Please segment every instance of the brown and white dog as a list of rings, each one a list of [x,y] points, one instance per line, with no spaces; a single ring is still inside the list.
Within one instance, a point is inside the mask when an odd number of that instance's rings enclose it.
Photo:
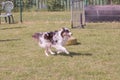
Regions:
[[[69,54],[69,52],[65,49],[67,48],[63,47],[66,42],[71,36],[72,34],[68,28],[63,28],[57,31],[49,32],[43,32],[35,33],[32,37],[36,39],[38,42],[39,46],[45,49],[45,52],[46,56],[49,56],[48,53],[55,54],[52,50],[51,52],[51,49],[52,47],[56,49],[57,51],[57,53],[66,52],[64,53]]]

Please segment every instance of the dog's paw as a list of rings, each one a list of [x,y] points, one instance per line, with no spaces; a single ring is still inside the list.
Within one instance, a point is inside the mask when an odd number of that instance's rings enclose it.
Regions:
[[[55,55],[55,53],[53,52],[50,53],[53,55]]]
[[[67,54],[70,54],[67,50],[63,51]]]
[[[66,54],[70,54],[67,50]]]
[[[47,52],[45,50],[45,55],[48,56],[49,56]]]
[[[46,56],[49,56],[47,53]]]
[[[62,53],[62,51],[57,51],[57,55],[58,54]]]

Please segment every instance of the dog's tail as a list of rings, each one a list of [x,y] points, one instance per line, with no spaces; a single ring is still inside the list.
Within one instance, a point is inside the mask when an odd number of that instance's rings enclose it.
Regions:
[[[41,37],[43,33],[34,33],[36,34],[32,35],[33,38],[39,40],[39,37]]]

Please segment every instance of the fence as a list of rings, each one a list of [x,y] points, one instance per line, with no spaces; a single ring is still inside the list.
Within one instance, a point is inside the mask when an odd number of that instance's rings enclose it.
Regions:
[[[84,22],[96,22],[111,21],[120,21],[120,5],[117,4],[120,4],[120,0],[72,0],[71,9],[71,24],[72,28],[80,27],[85,28],[82,26],[86,23]]]
[[[120,0],[84,0],[84,2],[86,6],[91,5],[108,5],[113,4],[111,5],[116,4],[120,4]]]
[[[120,0],[89,0],[89,2],[85,2],[85,11],[84,9],[85,13],[85,18],[86,22],[96,22],[111,21],[120,21],[120,5],[117,4],[120,4]]]
[[[81,27],[83,28],[84,20],[84,5],[83,0],[72,0],[71,5],[71,26],[72,28]]]
[[[47,9],[47,1],[49,0],[21,0],[22,2],[23,9],[28,10],[33,8],[41,10]],[[84,5],[86,6],[91,5],[101,5],[114,4],[120,4],[120,0],[81,0],[84,1]],[[58,0],[60,1],[60,4],[63,5],[65,10],[70,10],[71,6],[71,2],[75,0]],[[18,8],[20,5],[20,0],[9,0],[11,1],[13,1],[14,5],[16,10],[18,10]],[[8,0],[0,0],[0,2],[4,1],[8,1]],[[59,1],[57,0],[55,0],[57,1]]]
[[[47,0],[21,0],[22,2],[22,6],[24,10],[28,10],[33,8],[41,10],[46,10],[47,8],[47,3],[48,5]],[[64,6],[64,10],[70,10],[70,6],[71,0],[60,0],[60,4]],[[18,8],[20,5],[20,0],[11,0],[14,2],[15,8]],[[55,0],[57,1],[59,0]]]
[[[87,6],[85,9],[85,16],[86,22],[97,22],[110,21],[120,21],[120,6],[118,5],[109,5],[99,6],[101,5],[97,6],[98,5],[94,6]]]

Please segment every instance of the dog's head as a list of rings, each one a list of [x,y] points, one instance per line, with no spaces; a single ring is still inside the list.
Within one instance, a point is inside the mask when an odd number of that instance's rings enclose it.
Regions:
[[[71,37],[72,33],[71,32],[68,28],[62,28],[61,31],[61,36],[63,37],[67,37],[67,38]]]

